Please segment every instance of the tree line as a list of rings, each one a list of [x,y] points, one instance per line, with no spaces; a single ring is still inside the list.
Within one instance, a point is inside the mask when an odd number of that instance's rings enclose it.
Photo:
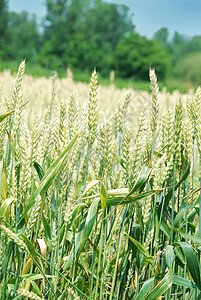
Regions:
[[[41,23],[36,16],[25,11],[19,13],[9,11],[8,6],[9,0],[0,0],[0,60],[5,61],[21,60],[25,57],[30,64],[39,64],[43,67],[58,71],[67,67],[74,69],[91,71],[95,67],[103,76],[107,76],[110,70],[115,70],[119,77],[124,78],[131,78],[137,80],[146,80],[148,75],[148,70],[150,66],[155,68],[160,80],[166,79],[170,76],[176,76],[197,82],[201,79],[201,74],[199,62],[201,62],[201,36],[188,37],[175,31],[171,38],[167,28],[161,28],[154,34],[152,40],[142,36],[136,32],[133,15],[129,8],[125,5],[110,3],[99,0],[45,0],[46,14]]]

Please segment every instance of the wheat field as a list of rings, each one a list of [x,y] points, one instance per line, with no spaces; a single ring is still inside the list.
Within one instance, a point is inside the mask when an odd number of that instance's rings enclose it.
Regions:
[[[35,78],[25,75],[25,63],[23,60],[15,77],[8,70],[0,73],[0,97],[1,101],[0,134],[0,299],[109,299],[147,299],[201,299],[200,259],[201,241],[201,123],[200,115],[201,88],[182,95],[177,91],[171,94],[159,90],[155,70],[149,69],[150,93],[131,90],[119,90],[113,85],[106,87],[98,85],[98,74],[93,70],[90,84],[76,83],[70,78],[58,79],[56,75],[51,78]]]

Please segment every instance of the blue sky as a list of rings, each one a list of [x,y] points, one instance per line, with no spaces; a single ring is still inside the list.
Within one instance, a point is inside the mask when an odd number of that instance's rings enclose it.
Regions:
[[[105,0],[109,2],[121,4],[125,4],[129,6],[134,15],[133,21],[136,26],[136,31],[143,35],[145,35],[150,39],[156,31],[162,27],[167,27],[172,35],[175,30],[188,36],[201,35],[201,0]],[[9,0],[9,6],[10,10],[13,10],[18,12],[24,9],[30,12],[37,14],[40,19],[44,16],[45,12],[44,0]]]

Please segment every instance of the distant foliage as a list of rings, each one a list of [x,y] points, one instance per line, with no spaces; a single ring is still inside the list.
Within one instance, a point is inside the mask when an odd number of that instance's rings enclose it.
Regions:
[[[47,13],[45,17],[44,28],[44,39],[40,56],[40,60],[43,65],[56,68],[64,64],[67,66],[84,69],[88,68],[92,69],[96,66],[102,73],[106,69],[110,70],[110,57],[118,42],[124,34],[133,30],[134,26],[132,20],[132,16],[127,6],[108,3],[101,1],[88,0],[62,1],[49,1],[46,2]]]
[[[117,78],[140,80],[148,80],[148,71],[150,67],[156,69],[159,79],[165,81],[171,77],[175,76],[179,73],[175,68],[179,61],[187,58],[188,54],[201,52],[201,36],[197,36],[189,37],[176,31],[170,35],[168,28],[163,27],[156,31],[151,40],[135,32],[135,21],[133,14],[127,6],[122,4],[110,3],[103,0],[46,0],[42,3],[46,8],[46,16],[41,20],[36,16],[25,11],[19,13],[8,11],[8,0],[0,0],[0,62],[2,67],[2,63],[9,61],[10,65],[17,60],[18,64],[22,59],[26,59],[33,73],[40,69],[56,70],[59,74],[63,74],[68,66],[74,71],[89,73],[96,67],[98,72],[104,77],[108,78],[111,70],[114,70]],[[199,84],[200,81],[197,69],[192,65],[190,69],[191,74],[187,79]],[[186,73],[180,72],[178,80],[186,80]]]
[[[6,0],[0,0],[0,57],[4,56],[6,52],[6,47],[5,49],[6,41],[7,32],[8,20],[8,1]]]
[[[158,74],[161,79],[164,79],[167,75],[170,68],[170,60],[168,52],[164,48],[158,41],[154,40],[149,40],[143,36],[143,37],[136,33],[130,33],[130,35],[122,38],[119,42],[116,48],[114,60],[114,67],[118,70],[120,75],[125,78],[131,77],[135,79],[139,79],[146,80],[148,77],[148,70],[150,66],[156,68]]]
[[[201,52],[197,52],[195,53],[191,53],[185,56],[178,61],[175,67],[175,76],[178,78],[182,79],[196,83],[201,84]]]
[[[25,11],[20,12],[22,13],[11,12],[9,13],[8,34],[8,39],[11,46],[8,49],[7,55],[10,59],[19,61],[26,57],[29,61],[36,61],[36,55],[39,50],[40,40],[41,39],[40,34],[38,30],[38,26],[36,16],[32,15]]]

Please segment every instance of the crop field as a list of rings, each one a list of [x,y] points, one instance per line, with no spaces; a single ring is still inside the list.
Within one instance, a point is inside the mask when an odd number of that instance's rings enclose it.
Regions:
[[[123,299],[149,300],[160,299],[200,299],[201,295],[201,122],[200,116],[201,88],[182,95],[176,91],[171,94],[164,90],[159,92],[155,70],[149,69],[150,93],[131,90],[119,90],[112,85],[108,87],[98,86],[98,75],[94,69],[89,85],[82,83],[75,83],[71,77],[58,79],[56,73],[50,78],[34,78],[25,74],[25,61],[20,64],[16,77],[7,71],[0,73],[0,220],[0,299],[6,300],[15,299],[56,299],[61,300],[92,299],[106,300]]]

